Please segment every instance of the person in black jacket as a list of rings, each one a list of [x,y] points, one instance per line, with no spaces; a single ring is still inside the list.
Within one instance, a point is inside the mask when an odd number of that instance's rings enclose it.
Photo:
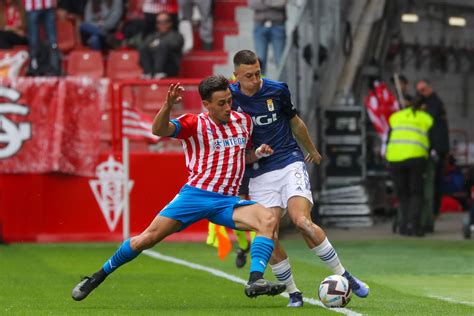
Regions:
[[[173,29],[173,23],[170,14],[166,12],[160,12],[156,18],[157,31],[147,36],[140,46],[139,48],[140,56],[140,63],[143,69],[145,79],[146,78],[154,78],[159,79],[165,77],[172,77],[178,75],[182,56],[182,49],[184,44],[184,40],[181,34]]]
[[[425,110],[433,117],[434,121],[432,132],[431,156],[435,163],[434,199],[434,205],[433,213],[435,218],[439,215],[442,193],[442,183],[446,159],[448,156],[450,148],[449,137],[449,132],[447,119],[447,115],[444,104],[438,95],[434,91],[429,80],[424,79],[417,81],[416,90],[420,98],[419,102],[420,102]]]

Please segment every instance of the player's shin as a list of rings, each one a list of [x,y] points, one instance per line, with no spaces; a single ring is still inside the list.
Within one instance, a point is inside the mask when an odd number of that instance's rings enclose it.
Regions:
[[[287,292],[291,294],[291,293],[300,292],[295,283],[293,277],[288,257],[282,261],[278,263],[271,265],[272,271],[275,276],[279,281],[284,283],[285,284],[287,288]]]
[[[127,239],[110,259],[105,262],[102,268],[107,275],[111,273],[124,264],[132,260],[138,256],[142,251],[136,251],[132,249],[130,243],[130,239]]]
[[[325,238],[322,243],[311,249],[328,267],[334,274],[341,275],[345,272],[345,270],[341,263],[335,250],[327,238]]]
[[[253,241],[250,252],[251,254],[252,260],[250,268],[250,276],[249,281],[250,283],[262,278],[265,270],[274,248],[274,241],[268,237],[260,236],[256,236]]]

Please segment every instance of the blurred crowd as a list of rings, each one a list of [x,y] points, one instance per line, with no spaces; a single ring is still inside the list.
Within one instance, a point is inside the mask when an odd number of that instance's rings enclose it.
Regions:
[[[75,36],[83,47],[106,52],[111,49],[122,48],[138,49],[140,55],[140,64],[143,69],[143,78],[159,78],[175,76],[179,73],[181,57],[194,47],[193,30],[194,25],[203,50],[211,51],[214,47],[213,31],[214,26],[213,15],[214,0],[0,0],[0,49],[7,49],[20,46],[28,46],[29,60],[27,75],[34,76],[54,76],[63,74],[62,65],[63,52],[58,47],[58,21],[70,21],[75,27]],[[268,47],[273,45],[273,54],[276,64],[280,62],[286,40],[285,26],[286,16],[286,0],[271,1],[267,0],[249,0],[248,5],[255,12],[254,19],[255,24],[253,33],[256,51],[262,63],[262,70],[265,71]]]
[[[83,47],[103,51],[118,48],[138,49],[140,53],[140,62],[145,77],[164,77],[177,75],[182,54],[192,49],[192,28],[191,21],[194,10],[199,14],[199,36],[202,42],[202,50],[213,50],[213,33],[212,0],[45,0],[0,0],[0,49],[8,49],[16,46],[27,45],[30,58],[27,74],[32,76],[43,75],[62,75],[61,65],[62,53],[58,48],[57,20],[67,20],[72,22]]]

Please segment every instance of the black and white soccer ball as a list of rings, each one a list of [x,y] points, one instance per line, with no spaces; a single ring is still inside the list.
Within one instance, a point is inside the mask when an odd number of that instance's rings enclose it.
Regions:
[[[321,282],[319,287],[318,294],[320,301],[327,307],[333,308],[342,307],[346,306],[350,301],[352,295],[352,291],[348,281],[346,278],[340,275],[331,275],[326,278]]]

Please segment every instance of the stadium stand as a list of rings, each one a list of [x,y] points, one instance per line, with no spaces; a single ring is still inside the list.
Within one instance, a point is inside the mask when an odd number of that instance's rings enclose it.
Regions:
[[[180,76],[184,78],[200,78],[208,76],[213,74],[213,68],[215,64],[223,64],[227,62],[227,53],[224,51],[203,51],[195,50],[184,56],[181,63]]]
[[[57,19],[56,25],[58,46],[63,53],[67,53],[74,49],[77,45],[76,33],[74,24],[71,20],[65,19]]]
[[[106,72],[107,77],[111,79],[137,79],[141,77],[142,72],[141,68],[139,64],[139,55],[138,51],[132,50],[112,50],[109,54],[107,63]]]
[[[104,63],[102,55],[100,52],[91,50],[74,50],[68,55],[67,70],[67,74],[71,76],[88,76],[94,78],[100,78],[104,76]]]

